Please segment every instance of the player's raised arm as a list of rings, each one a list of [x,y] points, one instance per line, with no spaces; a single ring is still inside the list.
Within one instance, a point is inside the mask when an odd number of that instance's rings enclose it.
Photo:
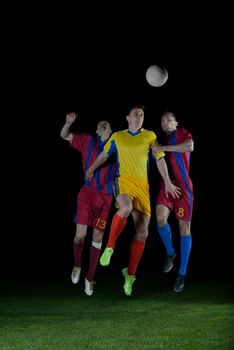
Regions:
[[[70,128],[71,126],[74,122],[77,117],[77,114],[73,112],[72,112],[66,115],[66,121],[64,125],[61,130],[60,135],[63,139],[68,141],[72,141],[73,135],[70,131]]]
[[[85,175],[86,177],[86,179],[92,179],[94,175],[94,171],[100,166],[108,159],[109,155],[103,151],[103,152],[99,154],[99,155],[89,168],[87,170]]]

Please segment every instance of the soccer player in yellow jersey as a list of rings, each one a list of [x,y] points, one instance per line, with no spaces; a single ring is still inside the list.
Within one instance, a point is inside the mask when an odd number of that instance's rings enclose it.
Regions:
[[[131,243],[130,250],[130,258],[128,266],[121,271],[125,279],[124,287],[124,291],[126,295],[130,296],[132,292],[132,285],[136,278],[136,271],[143,253],[146,239],[148,235],[148,228],[151,214],[148,178],[148,165],[151,148],[157,144],[157,138],[154,132],[143,129],[142,127],[144,119],[144,107],[136,105],[131,107],[126,118],[128,123],[128,129],[114,133],[106,143],[103,151],[86,171],[86,178],[92,178],[96,169],[106,161],[108,157],[116,153],[117,161],[117,174],[114,192],[118,209],[112,220],[108,242],[106,247],[100,259],[100,263],[103,267],[109,265],[111,257],[114,251],[116,241],[126,225],[126,219],[131,213],[132,215],[135,227],[135,234]],[[180,192],[178,187],[172,184],[169,177],[163,152],[158,152],[155,157],[158,169],[164,181],[166,194],[170,193],[174,197],[179,197]]]

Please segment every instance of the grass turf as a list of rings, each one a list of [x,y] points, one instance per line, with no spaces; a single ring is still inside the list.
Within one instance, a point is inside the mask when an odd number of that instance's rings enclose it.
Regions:
[[[45,280],[34,282],[27,281],[12,283],[4,282],[0,294],[0,350],[7,350],[92,350],[124,350],[179,349],[198,350],[234,349],[234,312],[233,283],[226,280],[192,280],[187,283],[185,290],[181,293],[174,293],[173,288],[173,280],[167,276],[156,280],[151,276],[139,275],[133,286],[133,292],[131,297],[125,296],[123,292],[123,277],[119,274],[114,275],[107,272],[98,277],[93,296],[88,298],[84,293],[84,285],[82,280],[78,285],[72,285],[69,279],[52,281]]]

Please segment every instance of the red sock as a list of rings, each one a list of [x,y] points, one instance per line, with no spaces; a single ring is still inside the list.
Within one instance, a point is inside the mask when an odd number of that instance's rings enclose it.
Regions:
[[[136,273],[137,268],[143,253],[145,245],[145,241],[139,241],[134,239],[131,243],[130,250],[130,259],[128,267],[128,274],[131,275],[135,275]]]
[[[81,262],[81,258],[84,245],[84,242],[82,242],[78,244],[74,242],[73,243],[74,260],[74,266],[79,267],[81,267],[82,263]]]
[[[92,245],[91,244],[90,251],[89,269],[89,270],[86,277],[90,283],[91,282],[95,279],[94,278],[95,272],[96,272],[97,264],[99,260],[101,249],[102,248],[97,248]]]
[[[110,247],[114,249],[116,241],[123,230],[126,224],[126,218],[123,218],[121,217],[117,214],[115,214],[112,220],[108,242],[106,247]]]

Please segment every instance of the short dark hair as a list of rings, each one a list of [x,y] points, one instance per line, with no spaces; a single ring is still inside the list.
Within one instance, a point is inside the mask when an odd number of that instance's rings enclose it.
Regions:
[[[170,111],[164,111],[161,115],[161,121],[163,117],[163,116],[168,114],[172,116],[176,122],[176,117],[174,113]]]
[[[131,105],[128,109],[128,114],[130,114],[133,109],[140,109],[144,111],[145,111],[145,106],[141,104],[134,104],[136,105]]]

